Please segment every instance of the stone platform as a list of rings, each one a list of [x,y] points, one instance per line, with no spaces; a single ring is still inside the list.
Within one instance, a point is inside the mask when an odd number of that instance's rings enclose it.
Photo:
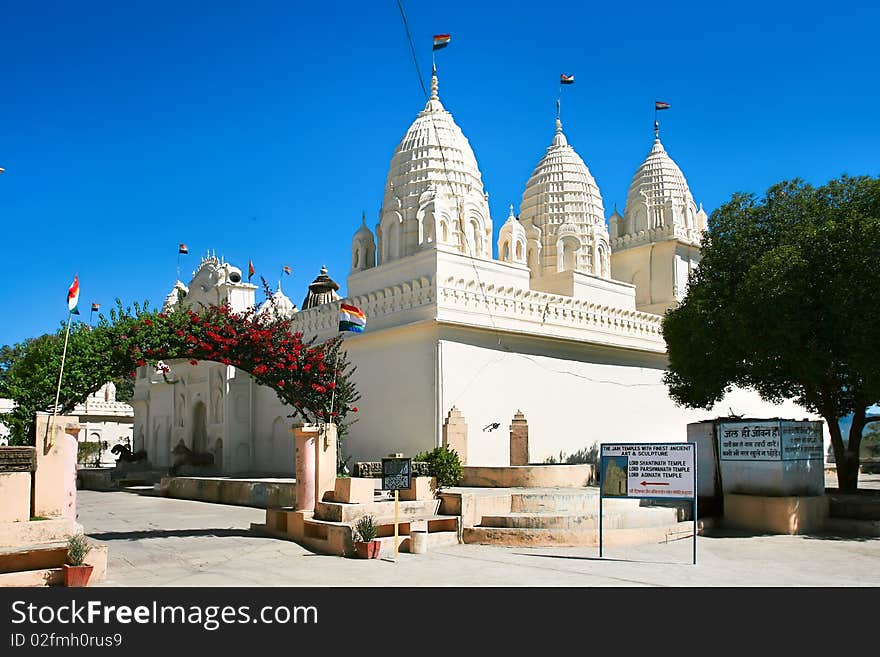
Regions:
[[[43,587],[63,584],[63,568],[67,555],[67,537],[82,532],[82,526],[67,518],[52,519],[0,524],[0,587]],[[92,548],[84,562],[94,567],[89,583],[103,581],[107,574],[108,546],[91,540]]]
[[[215,477],[162,477],[158,490],[160,495],[172,498],[264,508],[279,507],[293,507],[296,499],[295,478],[271,478],[255,477],[251,478]]]
[[[468,543],[514,546],[560,546],[599,545],[599,495],[597,487],[557,488],[479,488],[457,487],[445,489],[440,493],[441,503],[440,512],[460,515],[462,522],[462,541]],[[604,499],[603,504],[603,542],[624,545],[667,541],[693,535],[693,528],[690,502],[656,505],[635,499]]]

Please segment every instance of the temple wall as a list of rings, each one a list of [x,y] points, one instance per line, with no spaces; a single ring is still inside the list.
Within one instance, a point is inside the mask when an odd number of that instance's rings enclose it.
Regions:
[[[676,406],[668,396],[662,380],[666,356],[594,347],[590,345],[536,339],[525,336],[503,336],[501,349],[495,335],[473,331],[447,330],[441,342],[442,404],[444,416],[454,404],[459,408],[469,427],[468,465],[496,466],[508,464],[509,437],[508,428],[516,410],[522,410],[529,424],[530,463],[538,463],[562,451],[570,454],[595,442],[686,441],[688,423],[731,413],[756,417],[817,418],[791,402],[778,405],[766,404],[754,393],[735,389],[711,411],[691,410]],[[501,425],[496,431],[481,431],[495,421]]]

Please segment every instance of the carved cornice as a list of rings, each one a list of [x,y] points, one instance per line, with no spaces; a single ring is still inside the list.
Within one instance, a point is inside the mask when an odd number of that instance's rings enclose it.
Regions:
[[[641,231],[635,234],[627,234],[611,240],[611,246],[613,252],[646,244],[674,239],[692,246],[700,247],[702,238],[702,231],[695,228],[688,228],[681,226],[664,226]]]
[[[477,312],[491,312],[492,316],[535,322],[535,333],[545,333],[540,327],[560,326],[598,331],[642,338],[662,343],[662,317],[654,314],[597,304],[584,300],[514,287],[486,284],[481,288],[476,281],[450,277],[442,280],[438,290],[438,301],[441,306]]]

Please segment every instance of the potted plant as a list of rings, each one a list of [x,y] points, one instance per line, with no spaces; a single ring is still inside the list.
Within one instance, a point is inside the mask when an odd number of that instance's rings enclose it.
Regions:
[[[378,527],[372,515],[367,515],[360,518],[355,525],[354,536],[354,543],[356,551],[358,557],[370,559],[378,558],[381,546],[381,541],[377,540],[378,531]]]
[[[69,538],[67,544],[68,550],[67,559],[67,563],[63,564],[64,584],[69,587],[86,587],[93,569],[93,565],[84,564],[85,558],[93,548],[84,534],[76,534]]]

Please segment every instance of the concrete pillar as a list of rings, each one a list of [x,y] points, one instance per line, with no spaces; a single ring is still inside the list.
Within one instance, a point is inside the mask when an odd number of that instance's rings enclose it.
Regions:
[[[528,425],[524,415],[519,409],[514,417],[510,426],[510,439],[509,462],[510,466],[528,465],[529,461],[528,430]]]
[[[326,499],[332,500],[335,489],[335,484],[337,473],[337,428],[335,424],[323,424],[319,426],[316,456],[316,470],[315,499],[317,503]]]
[[[306,431],[307,427],[299,426],[294,426],[291,430],[295,438],[295,510],[313,511],[315,504],[315,443],[317,439],[317,433],[313,431]]]
[[[295,437],[296,457],[296,490],[295,511],[314,511],[317,502],[322,501],[326,493],[333,493],[335,486],[337,463],[337,429],[335,424],[323,425],[309,424],[311,425],[294,426],[291,430]]]
[[[459,409],[453,406],[449,412],[443,426],[443,445],[449,449],[454,450],[458,455],[463,466],[467,463],[467,448],[468,430],[467,425]]]
[[[36,418],[36,469],[34,473],[34,515],[50,518],[61,517],[76,519],[76,489],[78,440],[73,436],[79,432],[78,418],[70,416],[58,416],[53,420],[52,416],[47,414],[38,414]]]

